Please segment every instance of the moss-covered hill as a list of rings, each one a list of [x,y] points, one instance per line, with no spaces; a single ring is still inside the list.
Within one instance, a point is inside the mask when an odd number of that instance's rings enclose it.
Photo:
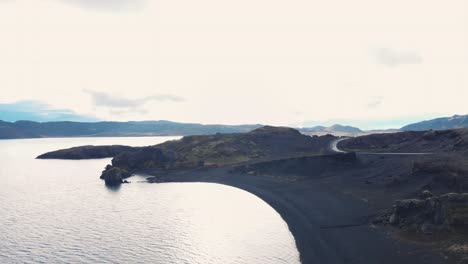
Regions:
[[[118,146],[87,146],[55,151],[43,154],[37,158],[72,159],[81,159],[103,157],[113,157],[112,166],[121,168],[131,172],[142,171],[184,169],[205,166],[220,166],[255,161],[262,161],[299,156],[323,154],[327,152],[329,144],[334,138],[333,136],[307,136],[292,128],[265,126],[246,133],[240,133],[186,136],[179,140],[170,141],[157,145],[137,148]]]
[[[116,156],[112,162],[114,166],[124,168],[131,171],[140,170],[163,169],[180,169],[197,167],[202,166],[220,166],[245,162],[275,159],[289,157],[321,154],[326,152],[330,141],[334,138],[330,136],[314,137],[307,136],[294,129],[285,127],[276,127],[266,126],[247,133],[224,134],[208,135],[188,136],[176,141],[171,141],[142,149],[136,152],[127,152]]]

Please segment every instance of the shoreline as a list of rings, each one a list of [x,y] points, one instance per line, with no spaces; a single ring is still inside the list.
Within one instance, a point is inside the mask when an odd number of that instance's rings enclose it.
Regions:
[[[453,163],[463,161],[463,140],[466,134],[456,131],[430,133],[428,138],[427,132],[376,135],[350,140],[330,136],[307,138],[292,128],[264,127],[248,133],[185,137],[179,141],[165,143],[133,152],[124,152],[117,154],[116,146],[84,146],[45,153],[51,158],[70,158],[79,153],[85,158],[95,154],[117,155],[103,173],[106,184],[119,184],[132,173],[144,172],[148,177],[147,182],[203,182],[223,184],[241,189],[255,195],[267,203],[281,215],[295,239],[302,263],[402,263],[458,263],[457,255],[453,257],[446,244],[438,243],[437,238],[426,244],[392,237],[398,229],[388,227],[389,222],[396,227],[397,221],[377,220],[399,200],[417,197],[424,190],[430,189],[437,195],[458,190],[448,185],[454,180],[449,172],[455,171],[457,176],[465,163]],[[445,154],[454,159],[449,163],[441,163]],[[441,169],[449,175],[444,178],[438,176]],[[359,149],[373,152],[350,151]],[[340,150],[338,143],[346,148]],[[406,228],[401,224],[399,230]]]
[[[229,168],[215,168],[176,173],[164,177],[163,182],[199,182],[223,184],[241,189],[255,195],[264,201],[277,211],[286,223],[295,240],[296,246],[300,255],[300,260],[302,264],[317,263],[397,263],[401,264],[424,263],[451,263],[440,254],[420,246],[395,240],[383,228],[370,225],[368,219],[372,210],[368,203],[350,193],[344,193],[332,188],[321,178],[302,180],[297,180],[274,177],[241,174],[229,172]],[[156,178],[149,178],[149,182],[157,182]]]

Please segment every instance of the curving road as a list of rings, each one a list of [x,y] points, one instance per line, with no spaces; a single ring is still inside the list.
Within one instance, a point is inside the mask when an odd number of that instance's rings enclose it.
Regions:
[[[339,149],[337,145],[338,145],[339,142],[350,139],[348,138],[340,138],[333,140],[330,144],[330,150],[337,153],[347,153],[346,151],[342,150]]]
[[[422,152],[411,153],[405,152],[357,152],[355,153],[366,155],[429,155],[433,153],[426,152],[428,153]],[[351,138],[340,138],[333,140],[330,144],[330,149],[332,152],[339,153],[347,153],[347,151],[342,150],[338,148],[338,143],[340,143],[342,141],[350,139]]]

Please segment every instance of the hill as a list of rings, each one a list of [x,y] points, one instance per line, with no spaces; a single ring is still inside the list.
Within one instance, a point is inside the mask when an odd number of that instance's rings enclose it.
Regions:
[[[462,128],[468,128],[468,115],[455,115],[451,117],[445,117],[428,120],[407,125],[401,128],[401,130],[406,131],[410,131],[435,130],[453,129]]]
[[[30,132],[17,127],[12,123],[6,122],[0,120],[0,139],[22,138],[32,138],[37,137],[37,136]]]
[[[169,141],[155,146],[133,148],[120,146],[85,146],[45,153],[37,158],[44,159],[80,159],[115,156],[111,165],[130,172],[149,172],[173,170],[187,169],[201,167],[214,167],[254,161],[260,161],[327,153],[329,144],[335,137],[331,136],[313,137],[307,136],[292,128],[265,126],[246,133],[240,133],[186,136],[179,140]]]

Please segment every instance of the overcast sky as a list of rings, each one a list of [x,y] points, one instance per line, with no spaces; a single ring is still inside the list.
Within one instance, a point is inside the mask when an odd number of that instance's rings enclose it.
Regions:
[[[224,1],[220,0],[50,0],[0,0],[0,104],[10,104],[22,101],[35,101],[44,108],[59,109],[102,120],[169,120],[187,122],[237,124],[244,123],[258,123],[278,125],[308,125],[341,122],[366,128],[399,126],[405,122],[434,117],[468,113],[468,0],[394,0],[390,1],[364,0],[295,1],[253,0]]]

